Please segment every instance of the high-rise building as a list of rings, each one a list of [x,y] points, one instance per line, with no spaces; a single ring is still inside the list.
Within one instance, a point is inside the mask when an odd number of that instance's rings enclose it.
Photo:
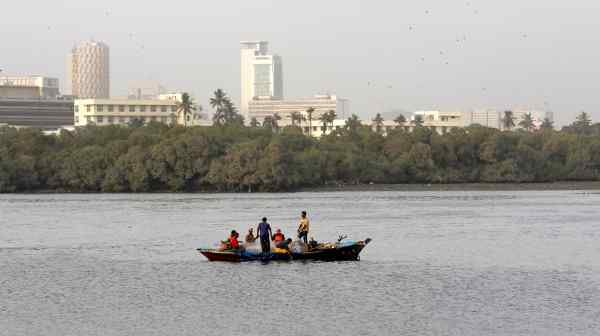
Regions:
[[[276,55],[268,54],[268,42],[264,41],[253,41],[249,42],[241,42],[241,94],[240,111],[244,117],[248,118],[249,104],[253,99],[260,98],[283,99],[283,70],[281,57]]]
[[[91,41],[86,41],[74,47],[68,57],[68,76],[70,80],[72,95],[84,99],[90,98],[105,99],[110,97],[110,78],[109,47],[105,44],[101,42]]]

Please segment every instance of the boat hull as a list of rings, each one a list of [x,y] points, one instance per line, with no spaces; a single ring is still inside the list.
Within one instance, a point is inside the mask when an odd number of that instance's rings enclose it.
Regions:
[[[320,247],[304,252],[297,253],[284,251],[283,250],[266,254],[262,253],[251,253],[243,251],[237,251],[233,250],[221,251],[213,249],[198,249],[199,253],[206,257],[209,261],[226,262],[266,261],[278,261],[303,260],[326,261],[353,261],[360,260],[360,253],[371,240],[367,240],[342,244],[333,244],[327,247]]]

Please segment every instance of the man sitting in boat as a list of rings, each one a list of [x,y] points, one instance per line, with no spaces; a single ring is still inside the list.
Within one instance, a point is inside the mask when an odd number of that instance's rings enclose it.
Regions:
[[[238,239],[239,235],[236,230],[232,230],[228,239],[223,241],[221,241],[221,245],[219,249],[221,251],[229,250],[233,249],[236,250],[240,248],[240,245]]]
[[[292,239],[290,238],[286,239],[288,240],[283,240],[275,243],[277,248],[281,249],[290,250],[290,244],[292,243]]]
[[[229,238],[229,242],[230,248],[236,250],[240,248],[240,245],[238,240],[239,234],[235,231],[237,230],[232,230]]]
[[[272,239],[275,243],[275,245],[278,245],[276,244],[285,240],[285,237],[281,230],[282,229],[277,229],[275,234],[273,235]]]
[[[251,244],[255,242],[257,238],[258,237],[255,237],[253,232],[253,228],[250,228],[248,232],[248,233],[245,238],[245,242],[248,244]]]

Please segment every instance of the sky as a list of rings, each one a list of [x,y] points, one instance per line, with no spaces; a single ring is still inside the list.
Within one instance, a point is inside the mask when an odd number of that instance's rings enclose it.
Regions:
[[[385,111],[437,109],[449,111],[485,108],[507,109],[520,107],[552,110],[558,126],[571,122],[580,111],[589,112],[595,121],[600,121],[599,81],[600,77],[600,0],[471,0],[467,1],[443,0],[400,1],[380,0],[313,0],[291,1],[284,0],[158,1],[107,0],[99,1],[78,0],[7,1],[0,6],[0,67],[5,75],[47,75],[66,82],[66,55],[75,43],[92,38],[107,43],[111,49],[111,95],[124,97],[132,81],[148,80],[160,82],[171,91],[189,91],[208,111],[208,100],[214,90],[222,87],[239,105],[240,85],[240,65],[239,42],[243,40],[268,40],[272,52],[282,56],[284,64],[284,91],[286,98],[309,96],[320,93],[333,93],[350,100],[350,110],[365,119]]]

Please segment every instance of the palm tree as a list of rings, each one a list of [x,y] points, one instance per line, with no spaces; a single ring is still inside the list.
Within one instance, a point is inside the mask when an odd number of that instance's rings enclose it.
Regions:
[[[376,130],[376,133],[381,134],[382,132],[384,120],[380,113],[377,113],[377,114],[373,120],[372,120]]]
[[[260,126],[260,124],[255,117],[252,117],[252,118],[250,122],[250,127],[255,128]]]
[[[514,116],[513,112],[509,110],[506,110],[504,113],[504,117],[502,118],[503,128],[510,131],[514,126],[515,128]]]
[[[302,119],[302,116],[298,111],[294,111],[290,113],[290,117],[292,125],[292,126],[296,126],[297,121],[299,123],[300,123]]]
[[[584,111],[582,111],[576,118],[576,120],[574,124],[574,126],[578,127],[583,128],[587,127],[591,125],[591,120],[588,114]]]
[[[394,120],[395,123],[399,126],[403,125],[406,121],[406,119],[403,114],[399,114]]]
[[[549,119],[550,118],[545,118],[542,123],[540,127],[540,129],[545,130],[550,130],[554,129],[554,122]]]
[[[210,99],[210,103],[211,107],[217,109],[222,109],[224,106],[224,102],[229,99],[228,98],[226,93],[221,89],[217,89],[214,93],[214,97]]]
[[[416,128],[417,127],[422,127],[424,122],[423,120],[423,116],[418,114],[414,116],[413,122]]]
[[[279,115],[278,113],[274,113],[272,118],[273,122],[273,128],[276,132],[279,131],[279,126],[278,122],[282,119]]]
[[[357,115],[353,114],[352,116],[347,119],[344,126],[347,131],[351,134],[355,134],[362,125],[361,121],[360,120]]]
[[[534,122],[531,113],[528,113],[523,116],[523,121],[522,119],[519,123],[519,127],[520,126],[527,131],[530,132],[535,128]]]
[[[188,93],[183,93],[181,99],[181,101],[177,103],[177,108],[178,118],[183,116],[183,126],[187,126],[188,117],[197,109],[195,104],[193,100],[189,95]]]
[[[226,93],[221,89],[217,89],[214,93],[214,97],[210,99],[210,104],[213,109],[215,109],[215,112],[213,116],[213,121],[215,124],[224,125],[227,120],[227,113],[225,109],[228,103],[231,103],[228,98]]]
[[[330,110],[326,113],[327,117],[327,120],[329,123],[332,129],[333,129],[333,125],[335,120],[337,117],[337,115],[335,111],[334,110]]]
[[[276,128],[276,122],[272,116],[267,116],[263,119],[263,123],[262,125],[263,127],[271,130],[272,131],[274,131]]]
[[[322,113],[319,118],[319,120],[321,121],[322,127],[321,129],[323,136],[326,132],[327,126],[329,122],[328,112],[324,113]]]
[[[306,111],[307,118],[309,125],[309,136],[312,136],[312,126],[313,114],[315,111],[316,110],[312,107],[309,107]]]

